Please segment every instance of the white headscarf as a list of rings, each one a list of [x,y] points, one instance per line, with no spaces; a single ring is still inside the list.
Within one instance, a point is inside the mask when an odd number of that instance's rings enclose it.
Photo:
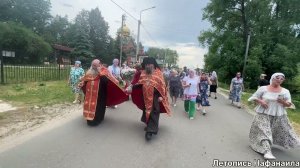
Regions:
[[[217,74],[214,70],[211,75],[212,79],[216,79],[217,78]]]
[[[273,79],[277,77],[278,76],[283,76],[285,79],[285,75],[283,73],[277,72],[278,73],[274,73],[271,77],[270,82],[271,85],[273,80]]]

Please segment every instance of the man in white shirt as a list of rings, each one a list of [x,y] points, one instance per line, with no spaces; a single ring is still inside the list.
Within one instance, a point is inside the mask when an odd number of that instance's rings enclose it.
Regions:
[[[118,59],[114,59],[113,62],[113,64],[108,67],[109,72],[117,79],[120,81],[121,79],[121,70],[118,64],[119,64],[119,60]]]
[[[119,61],[118,59],[114,59],[113,62],[113,64],[108,67],[109,72],[119,81],[120,81],[122,80],[121,75],[121,68],[119,66]],[[116,105],[114,106],[113,107],[113,108],[117,108],[117,105]]]

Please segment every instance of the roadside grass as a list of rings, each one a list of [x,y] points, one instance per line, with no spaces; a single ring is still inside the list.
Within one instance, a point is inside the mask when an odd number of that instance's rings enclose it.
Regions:
[[[69,103],[73,101],[74,96],[71,91],[71,88],[67,84],[66,80],[62,81],[57,81],[39,82],[12,84],[0,85],[0,99],[11,104],[13,106],[17,107],[17,110],[13,110],[6,112],[0,113],[0,139],[10,135],[35,126],[43,123],[55,117],[64,115],[65,113],[64,108],[71,107],[71,103]]]
[[[41,106],[46,106],[55,104],[59,104],[69,102],[71,102],[73,98],[73,95],[70,88],[67,84],[66,81],[53,81],[49,82],[36,82],[30,83],[14,84],[0,85],[0,99],[11,103],[16,106],[31,106],[35,105],[40,107]],[[0,114],[0,118],[1,120],[1,116]]]
[[[0,120],[4,119],[5,117],[3,113],[0,113]]]

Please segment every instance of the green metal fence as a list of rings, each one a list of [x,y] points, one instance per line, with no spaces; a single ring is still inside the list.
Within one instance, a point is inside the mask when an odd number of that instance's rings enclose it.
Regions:
[[[3,73],[1,73],[0,72],[0,77],[3,74],[3,81],[1,81],[1,83],[8,84],[16,83],[35,82],[43,81],[60,80],[67,80],[69,76],[70,70],[70,66],[68,65],[17,65],[4,65],[3,69]]]

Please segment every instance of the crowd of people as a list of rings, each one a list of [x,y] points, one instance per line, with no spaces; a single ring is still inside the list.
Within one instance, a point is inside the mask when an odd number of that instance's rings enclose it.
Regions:
[[[85,74],[81,66],[81,61],[76,61],[70,72],[69,83],[75,96],[74,104],[84,102],[83,107],[83,115],[89,126],[97,126],[104,120],[105,112],[107,107],[115,107],[119,104],[129,100],[129,94],[134,104],[142,111],[141,121],[145,123],[145,139],[149,140],[158,133],[160,113],[165,113],[171,116],[171,104],[175,109],[179,100],[183,100],[184,110],[190,120],[194,120],[196,111],[198,111],[205,115],[208,113],[206,107],[210,105],[209,97],[217,100],[218,77],[216,72],[208,73],[185,67],[181,70],[177,69],[160,68],[155,59],[151,57],[146,57],[141,64],[131,65],[129,66],[125,64],[120,68],[118,59],[113,59],[113,64],[109,66],[105,66],[97,59],[93,60],[89,69]],[[248,101],[254,101],[258,104],[255,110],[257,112],[251,126],[249,135],[250,145],[253,150],[259,153],[263,154],[264,158],[269,160],[276,159],[271,152],[271,148],[273,144],[279,145],[288,149],[300,146],[300,141],[296,134],[292,128],[287,116],[286,108],[291,107],[292,103],[290,92],[281,86],[286,76],[282,73],[276,73],[271,76],[270,82],[265,79],[266,75],[262,74],[258,83],[258,90],[250,97]],[[237,72],[235,77],[231,81],[229,89],[229,98],[234,106],[241,108],[241,97],[244,90],[244,82],[240,72]],[[84,93],[84,100],[80,97]]]

